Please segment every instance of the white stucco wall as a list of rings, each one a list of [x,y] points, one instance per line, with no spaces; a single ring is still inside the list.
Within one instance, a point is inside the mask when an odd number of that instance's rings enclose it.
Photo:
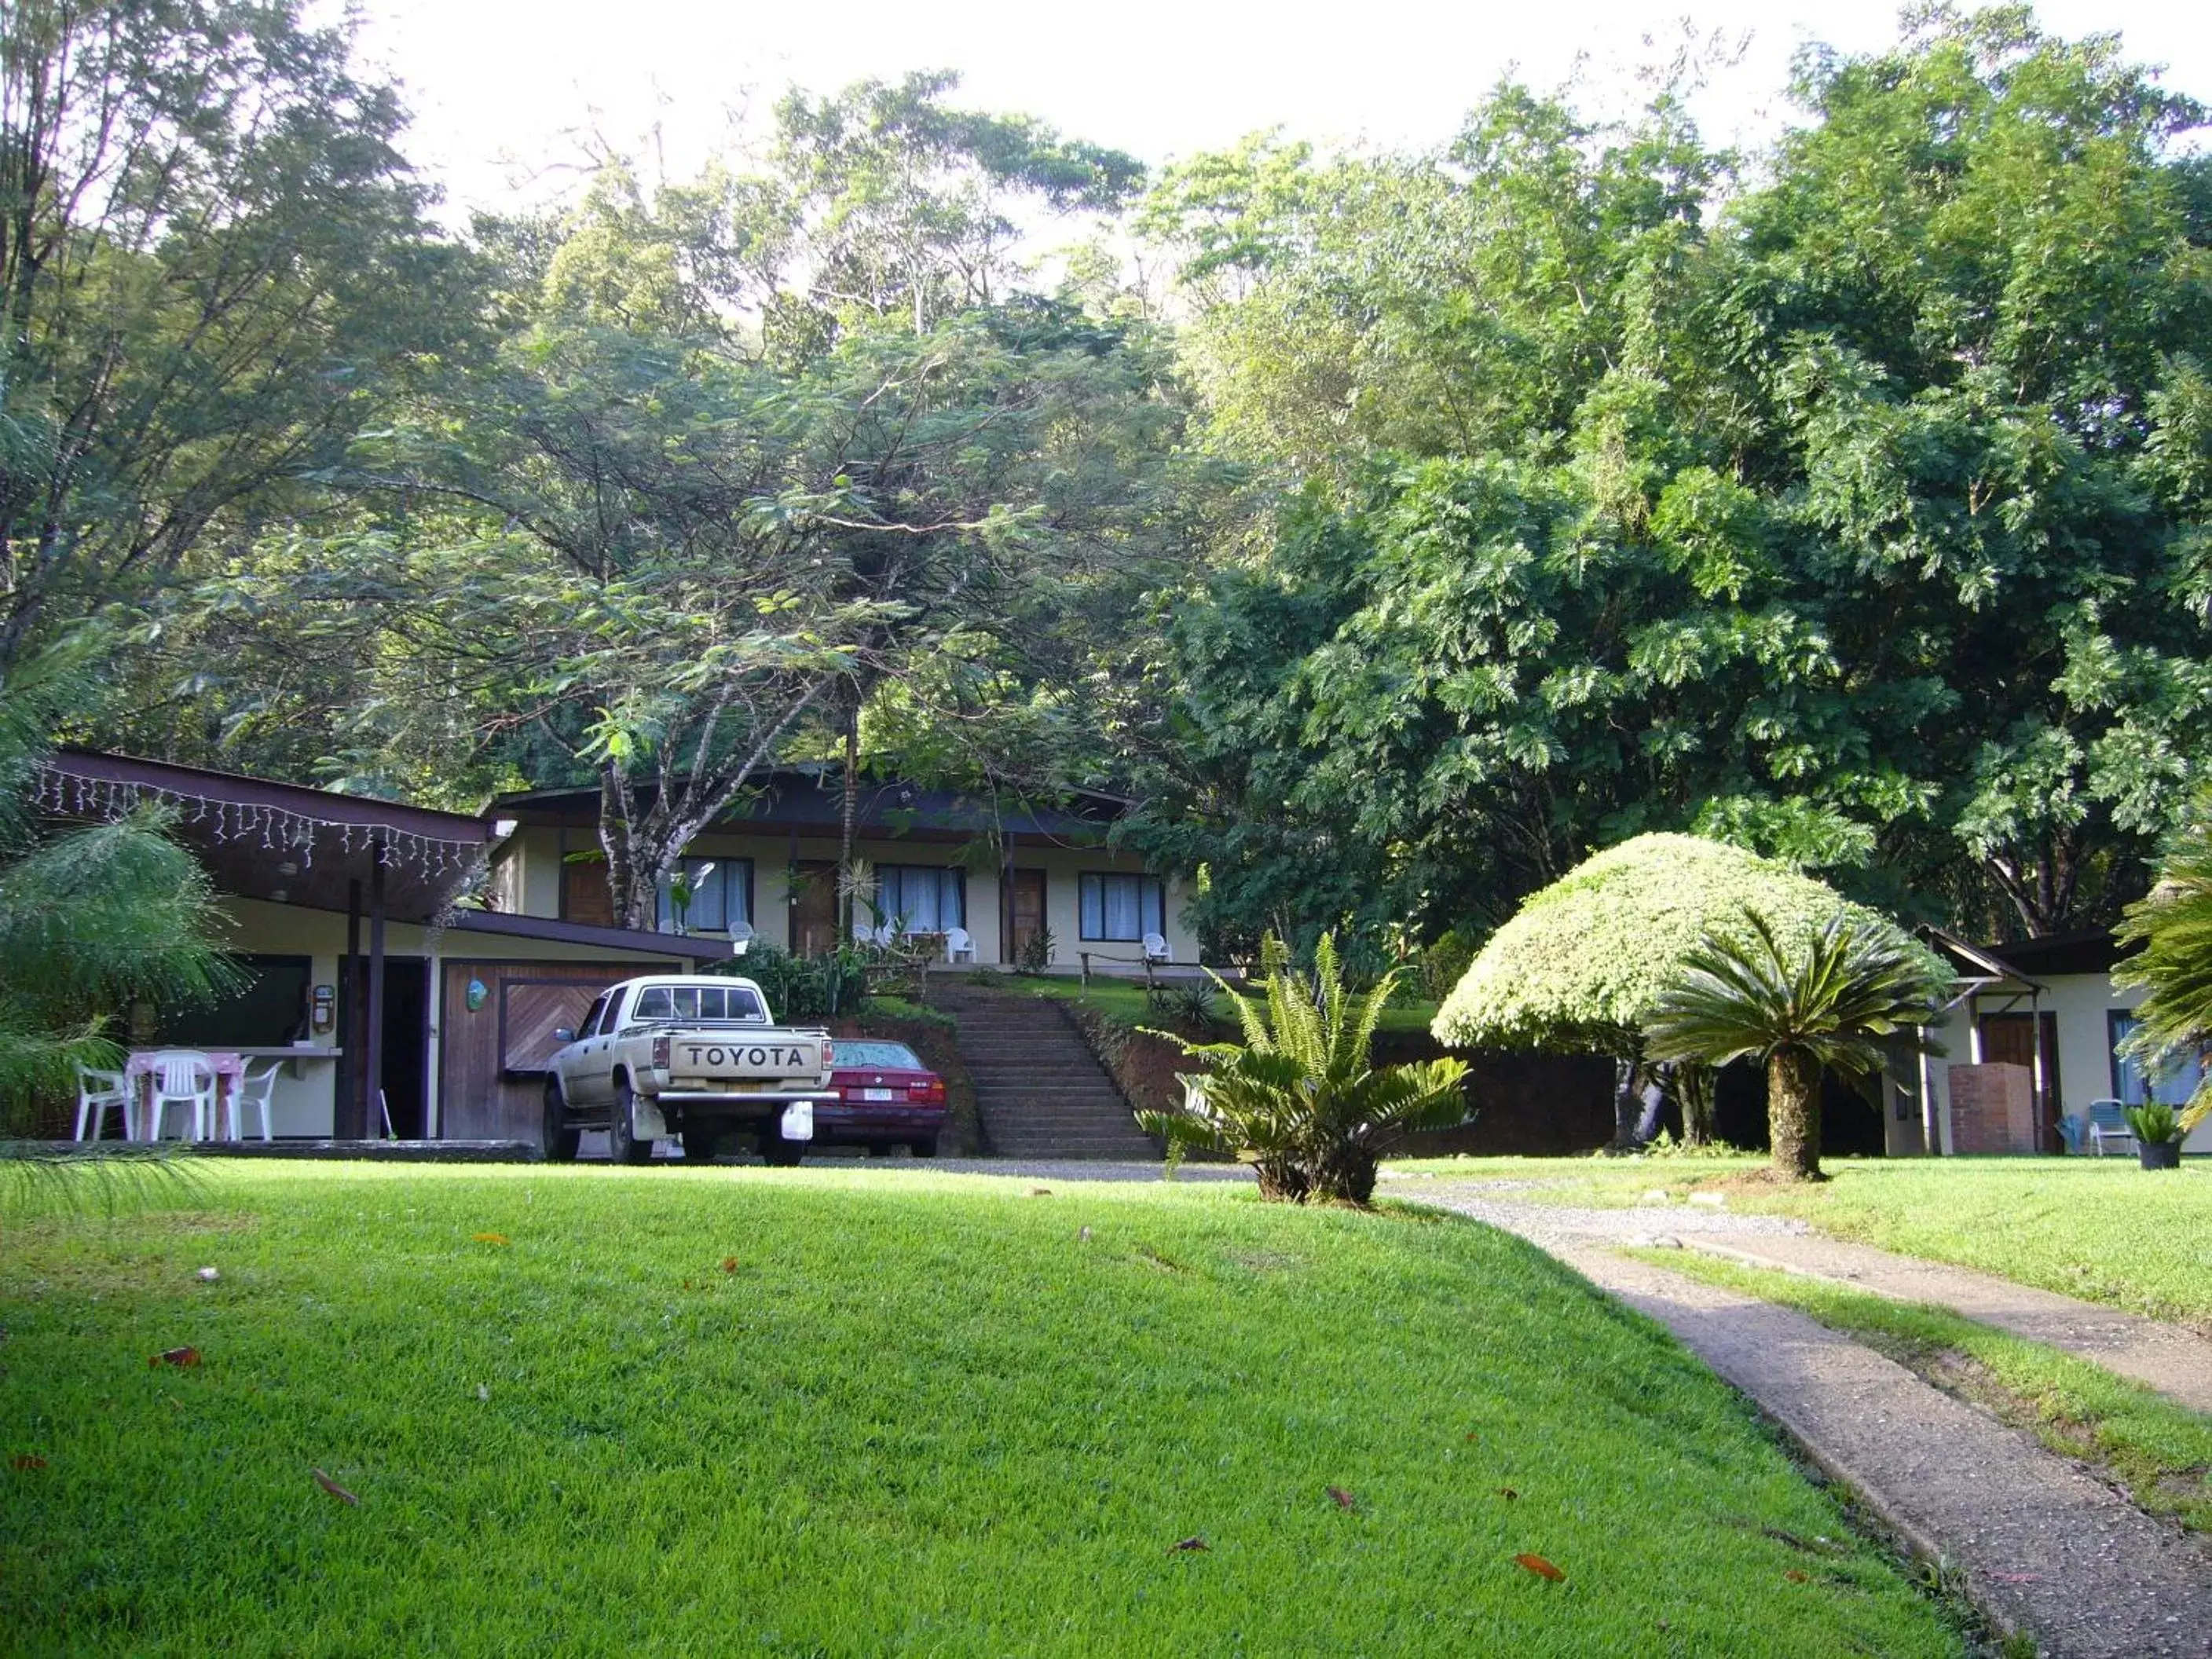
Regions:
[[[2108,1015],[2134,1008],[2142,1000],[2142,991],[2117,991],[2106,974],[2048,975],[2034,1009],[2055,1015],[2058,1111],[2084,1116],[2091,1101],[2115,1097]],[[1961,1004],[1936,1032],[1948,1053],[1932,1061],[1934,1091],[1947,1152],[1950,1150],[1947,1067],[1973,1059],[1967,1004]],[[1978,997],[1978,1014],[2031,1012],[2030,1000],[2001,992]],[[2212,1153],[2212,1121],[2199,1127],[2185,1144],[2185,1152]]]

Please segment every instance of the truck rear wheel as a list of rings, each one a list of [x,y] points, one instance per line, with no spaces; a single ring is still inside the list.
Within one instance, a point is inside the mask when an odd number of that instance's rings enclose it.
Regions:
[[[779,1167],[795,1167],[801,1162],[810,1143],[785,1140],[773,1124],[762,1132],[760,1144],[762,1157],[769,1165]]]
[[[617,1085],[610,1122],[609,1140],[611,1159],[617,1164],[641,1165],[650,1162],[653,1144],[649,1140],[640,1141],[635,1134],[632,1110],[635,1096],[626,1079]]]
[[[576,1159],[581,1131],[569,1125],[565,1101],[557,1077],[547,1079],[541,1122],[540,1151],[546,1161],[569,1162]]]

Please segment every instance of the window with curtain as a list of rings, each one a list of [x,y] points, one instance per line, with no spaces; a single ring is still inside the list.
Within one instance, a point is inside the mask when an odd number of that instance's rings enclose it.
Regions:
[[[1165,934],[1164,882],[1150,876],[1096,873],[1081,874],[1079,887],[1080,936],[1086,940],[1138,942],[1147,933]]]
[[[903,932],[940,933],[957,927],[966,927],[963,872],[955,869],[889,865],[877,866],[877,905],[885,920]]]
[[[695,933],[721,933],[750,922],[750,908],[753,861],[741,857],[684,858],[679,867],[690,895],[681,931]],[[675,872],[660,884],[658,896],[658,930],[671,933],[679,931],[674,896]]]
[[[2195,1058],[2169,1055],[2148,1071],[2142,1061],[2119,1053],[2121,1043],[2140,1022],[2132,1015],[2115,1012],[2109,1015],[2112,1071],[2114,1095],[2126,1105],[2160,1103],[2179,1108],[2191,1098],[2202,1078],[2202,1063]]]

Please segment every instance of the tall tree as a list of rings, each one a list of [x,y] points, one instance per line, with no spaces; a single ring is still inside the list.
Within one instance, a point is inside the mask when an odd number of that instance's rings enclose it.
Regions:
[[[385,380],[471,324],[462,260],[423,223],[426,194],[394,146],[403,117],[392,89],[356,76],[346,29],[309,27],[295,0],[21,0],[0,15],[0,665],[38,636],[171,574],[210,536],[246,533],[270,492],[311,467],[337,459]]]

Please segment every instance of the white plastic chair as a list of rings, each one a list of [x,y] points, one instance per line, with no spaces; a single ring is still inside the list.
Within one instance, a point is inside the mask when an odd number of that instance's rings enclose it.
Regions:
[[[1146,933],[1142,942],[1145,960],[1150,963],[1167,963],[1172,962],[1172,953],[1165,939],[1158,933]]]
[[[249,1069],[233,1092],[229,1109],[230,1139],[245,1139],[245,1114],[248,1108],[258,1109],[260,1120],[260,1138],[265,1142],[271,1140],[270,1109],[274,1083],[283,1062],[272,1059],[261,1066]]]
[[[131,1139],[131,1095],[125,1074],[81,1066],[77,1068],[79,1081],[78,1106],[75,1137],[80,1143],[88,1138],[97,1140],[104,1129],[106,1112],[112,1109],[121,1112],[124,1138]]]
[[[2089,1130],[2095,1156],[2103,1157],[2108,1142],[2125,1152],[2137,1151],[2138,1145],[2131,1127],[2127,1123],[2123,1103],[2117,1099],[2104,1098],[2090,1102],[2087,1110]]]
[[[160,1140],[169,1107],[186,1104],[193,1109],[191,1139],[210,1139],[216,1109],[216,1073],[206,1054],[191,1051],[163,1051],[152,1056],[151,1066],[153,1091],[148,1121],[149,1140]]]
[[[946,929],[945,937],[946,960],[949,963],[964,960],[973,963],[975,959],[975,951],[971,934],[964,927],[955,927]]]

